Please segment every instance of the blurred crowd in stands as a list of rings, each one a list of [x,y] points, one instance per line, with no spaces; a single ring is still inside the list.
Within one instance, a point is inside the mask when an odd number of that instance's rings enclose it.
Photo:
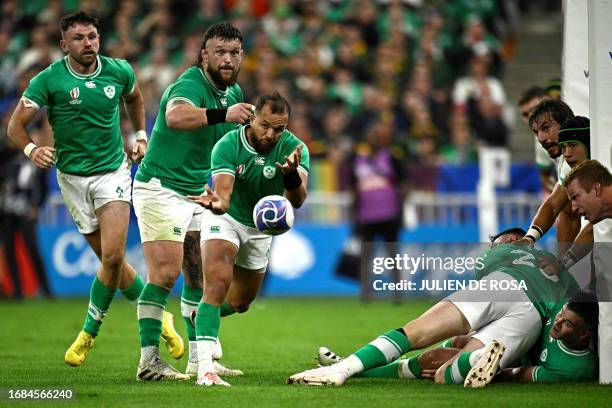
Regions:
[[[436,166],[442,163],[464,164],[477,161],[477,145],[507,146],[509,129],[503,112],[507,102],[501,79],[504,73],[504,62],[512,57],[516,44],[516,29],[521,11],[533,2],[514,0],[137,0],[130,1],[77,0],[3,0],[0,10],[0,114],[6,118],[13,109],[30,78],[56,59],[60,58],[58,20],[62,14],[79,8],[94,12],[101,20],[101,54],[126,59],[134,66],[146,102],[147,128],[151,131],[157,114],[160,97],[167,86],[196,59],[204,30],[212,23],[227,20],[239,28],[244,36],[245,57],[239,81],[249,102],[265,91],[274,88],[289,97],[293,107],[289,128],[307,143],[312,156],[322,160],[320,189],[346,189],[351,169],[342,169],[355,151],[371,149],[367,134],[381,130],[390,132],[390,137],[383,137],[396,158],[412,165]],[[49,131],[43,119],[37,125],[43,133]],[[126,136],[131,133],[128,121],[124,121]]]

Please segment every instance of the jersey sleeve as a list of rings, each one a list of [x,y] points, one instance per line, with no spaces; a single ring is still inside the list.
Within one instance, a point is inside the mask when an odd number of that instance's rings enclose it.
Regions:
[[[576,377],[575,373],[573,373],[555,370],[542,366],[536,366],[532,373],[532,378],[534,383],[553,383],[575,381],[579,381],[582,379]]]
[[[126,60],[119,60],[119,63],[122,69],[124,85],[123,95],[130,95],[133,93],[136,83],[136,76],[132,67]]]
[[[307,175],[309,174],[310,168],[310,160],[309,151],[306,145],[302,142],[300,142],[303,146],[303,147],[301,151],[301,158],[300,163],[298,166],[298,170],[301,171]]]
[[[181,78],[174,83],[168,95],[168,105],[171,101],[176,100],[184,101],[195,107],[206,107],[208,102],[201,91],[202,85],[189,78]]]
[[[217,142],[214,147],[211,154],[211,172],[212,176],[219,174],[227,174],[235,177],[236,162],[238,143],[236,136],[236,131],[228,133]]]
[[[47,75],[48,70],[44,70],[32,78],[29,83],[23,94],[23,97],[34,104],[37,110],[44,106],[48,105],[49,97],[49,91],[47,86],[48,82]]]

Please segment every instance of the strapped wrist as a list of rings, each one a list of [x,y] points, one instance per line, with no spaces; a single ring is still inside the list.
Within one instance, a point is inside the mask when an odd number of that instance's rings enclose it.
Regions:
[[[543,229],[535,224],[530,227],[525,236],[526,237],[531,239],[535,242],[541,238],[544,233]]]
[[[297,170],[293,171],[293,172],[285,174],[282,175],[284,188],[289,191],[297,189],[302,183],[302,180]]]
[[[148,138],[145,130],[138,130],[135,134],[135,140],[138,141],[142,140],[148,143]]]
[[[209,109],[207,108],[205,112],[207,120],[207,124],[210,126],[220,123],[222,123],[226,121],[227,109]]]
[[[29,158],[30,158],[31,154],[34,149],[38,147],[37,145],[32,142],[30,142],[24,147],[23,151],[25,155]]]
[[[569,250],[565,252],[561,258],[560,262],[563,267],[567,270],[568,269],[577,263],[579,259],[576,256],[572,251],[570,248]]]

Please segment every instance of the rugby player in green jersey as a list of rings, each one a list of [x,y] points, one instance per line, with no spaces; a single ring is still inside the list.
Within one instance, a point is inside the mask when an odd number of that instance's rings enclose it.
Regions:
[[[467,367],[467,386],[478,387],[490,382],[499,367],[504,368],[527,352],[536,342],[542,326],[542,320],[555,303],[572,295],[578,289],[575,280],[564,270],[557,275],[552,276],[540,270],[538,259],[546,253],[526,245],[519,246],[510,244],[524,237],[525,231],[515,227],[492,237],[491,249],[485,253],[483,267],[477,274],[482,289],[478,291],[459,290],[435,305],[416,319],[395,330],[388,331],[343,360],[330,366],[301,372],[290,377],[287,382],[311,385],[341,385],[350,377],[375,368],[387,365],[409,351],[422,349],[453,336],[470,334],[470,339],[463,349],[465,355],[461,360]],[[445,382],[444,375],[456,374],[453,381],[464,381],[450,361],[436,372],[437,382]],[[508,291],[496,289],[503,281],[507,284],[519,282],[527,288]],[[479,374],[475,380],[470,376],[475,369]]]
[[[98,55],[100,43],[98,19],[81,11],[64,16],[60,23],[61,35],[60,46],[67,55],[62,59],[53,63],[31,80],[10,120],[8,134],[13,143],[25,153],[34,164],[42,168],[50,168],[54,163],[57,167],[57,177],[61,192],[79,231],[102,262],[91,287],[87,316],[82,330],[65,354],[65,362],[72,366],[81,366],[92,346],[107,312],[118,287],[131,302],[137,300],[144,286],[143,281],[126,261],[125,250],[129,220],[131,193],[130,164],[124,152],[123,141],[120,131],[120,104],[124,102],[133,126],[137,131],[132,153],[132,160],[140,161],[146,152],[147,144],[143,98],[139,89],[134,72],[127,61]],[[53,129],[54,147],[36,146],[25,129],[42,106],[47,106],[49,121]],[[172,326],[172,315],[168,313],[164,317],[164,337],[172,355],[178,359],[184,352],[182,340]]]
[[[494,381],[512,381],[529,383],[571,382],[596,380],[598,360],[594,347],[597,332],[598,304],[594,295],[581,291],[568,302],[559,302],[548,311],[546,323],[541,333],[539,342],[524,356],[520,360],[521,366],[503,369],[495,376]],[[472,338],[468,335],[455,337],[444,342],[440,347],[364,372],[360,376],[365,377],[415,379],[422,378],[436,379],[438,383],[462,383],[472,367],[469,360],[477,360],[480,356],[481,351],[461,354],[461,350]],[[343,359],[325,347],[321,347],[317,357],[320,364],[326,367]],[[439,369],[446,361],[451,361],[443,369]]]
[[[198,385],[219,385],[230,386],[219,375],[213,364],[213,353],[220,326],[220,317],[237,312],[246,312],[261,287],[269,257],[272,237],[259,232],[255,227],[252,216],[254,206],[260,198],[270,195],[284,195],[295,208],[300,208],[306,197],[309,166],[309,153],[303,142],[286,129],[290,112],[290,104],[277,92],[259,97],[251,124],[229,132],[215,145],[212,155],[213,190],[206,195],[189,197],[195,202],[210,210],[203,218],[201,232],[203,268],[205,283],[204,295],[198,307],[196,319],[196,329],[198,356]]]
[[[165,90],[160,102],[160,107],[146,155],[135,177],[133,193],[134,208],[137,215],[144,255],[148,270],[148,280],[139,301],[138,310],[140,333],[141,355],[136,379],[145,380],[184,380],[197,371],[197,353],[195,349],[195,330],[188,318],[202,297],[202,285],[199,244],[200,221],[205,209],[185,197],[202,194],[210,174],[210,159],[212,148],[219,139],[238,124],[247,123],[253,112],[253,105],[243,102],[243,92],[236,82],[242,59],[242,33],[226,22],[212,25],[205,33],[198,60]],[[185,273],[185,283],[181,298],[181,310],[186,322],[189,339],[189,361],[186,374],[182,374],[160,359],[158,350],[160,338],[162,318],[169,293],[181,272],[181,266]],[[217,342],[215,359],[220,358],[220,346]],[[225,370],[232,375],[240,375],[238,371]],[[217,363],[217,370],[226,369]]]

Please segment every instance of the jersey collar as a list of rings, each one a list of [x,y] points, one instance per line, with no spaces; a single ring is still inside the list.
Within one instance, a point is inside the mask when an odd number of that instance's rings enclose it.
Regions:
[[[249,125],[246,125],[240,128],[240,137],[243,144],[247,151],[253,154],[257,155],[259,154],[250,144],[246,135],[246,130]]]
[[[205,81],[216,94],[222,96],[227,96],[227,95],[229,91],[229,87],[222,91],[212,82],[210,80],[207,76],[203,71],[201,67],[198,67],[198,69]]]
[[[557,340],[560,349],[567,354],[574,356],[583,356],[589,354],[591,351],[587,348],[588,349],[578,350],[570,349],[569,347],[565,346],[561,340]]]
[[[85,75],[77,73],[78,72],[74,71],[69,62],[69,57],[67,54],[64,58],[64,60],[65,64],[70,74],[78,79],[91,79],[96,77],[100,74],[102,67],[101,59],[99,55],[97,57],[97,67],[95,71],[93,73]]]

